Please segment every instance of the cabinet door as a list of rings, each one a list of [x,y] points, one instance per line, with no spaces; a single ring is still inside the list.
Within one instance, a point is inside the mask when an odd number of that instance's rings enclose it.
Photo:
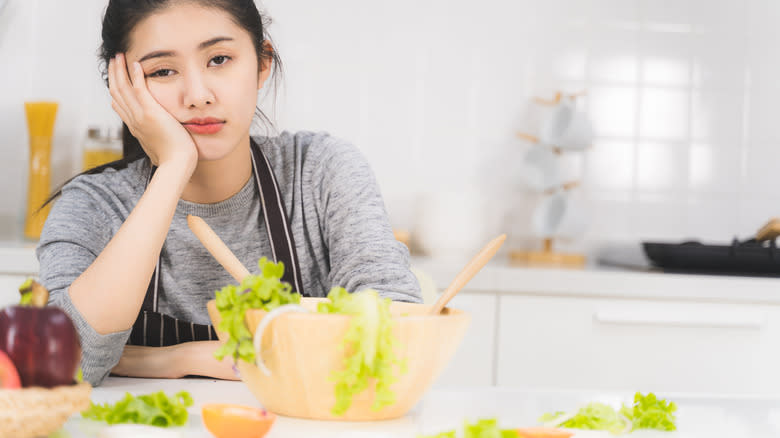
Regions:
[[[0,308],[10,305],[18,303],[20,298],[18,290],[19,286],[29,277],[21,275],[0,275]]]
[[[739,305],[735,304],[581,298],[500,296],[499,301],[500,326],[498,336],[497,383],[502,385],[542,388],[745,394],[780,394],[780,310],[775,306]]]
[[[489,386],[494,384],[494,366],[496,318],[496,295],[485,293],[472,293],[462,292],[455,296],[448,306],[468,312],[471,316],[471,323],[458,349],[443,372],[435,382],[433,387],[464,386]]]

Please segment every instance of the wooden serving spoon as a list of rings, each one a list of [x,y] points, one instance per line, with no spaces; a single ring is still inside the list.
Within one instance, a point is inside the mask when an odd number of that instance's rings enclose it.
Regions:
[[[187,220],[190,229],[212,255],[231,275],[239,284],[250,273],[204,220],[198,216],[188,215]],[[484,266],[496,253],[506,239],[506,235],[502,234],[491,241],[475,255],[455,278],[448,287],[441,295],[429,312],[429,314],[439,314],[446,305]]]
[[[473,278],[496,253],[506,239],[506,234],[502,234],[491,241],[480,250],[466,265],[450,284],[437,300],[429,312],[432,315],[439,314],[450,300]]]
[[[187,220],[188,225],[191,230],[209,252],[226,270],[239,284],[242,280],[251,273],[247,269],[204,220],[198,216],[188,215]]]

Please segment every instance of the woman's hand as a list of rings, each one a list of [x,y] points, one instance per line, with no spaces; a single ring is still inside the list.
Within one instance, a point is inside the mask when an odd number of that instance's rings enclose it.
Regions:
[[[114,59],[110,60],[108,69],[109,89],[112,99],[112,107],[128,127],[133,136],[137,138],[154,165],[161,166],[167,163],[177,163],[186,165],[190,175],[197,164],[197,151],[193,138],[181,124],[155,100],[148,89],[141,65],[136,62],[128,69],[125,54],[118,54]]]
[[[112,370],[112,374],[133,377],[158,378],[179,378],[189,375],[197,375],[229,380],[239,380],[232,368],[232,362],[229,358],[219,361],[213,357],[213,352],[222,345],[220,341],[201,341],[197,342],[189,342],[167,347],[149,347],[126,345],[119,362]]]

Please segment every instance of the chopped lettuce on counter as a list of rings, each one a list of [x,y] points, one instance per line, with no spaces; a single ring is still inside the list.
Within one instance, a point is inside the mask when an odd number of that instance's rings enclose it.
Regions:
[[[217,329],[229,333],[229,340],[213,354],[219,361],[228,355],[233,357],[234,361],[243,360],[250,363],[255,363],[255,354],[252,334],[245,325],[244,318],[247,309],[261,309],[269,311],[286,304],[300,304],[300,295],[292,291],[291,285],[281,280],[284,272],[284,266],[282,262],[274,263],[264,257],[259,260],[260,275],[248,275],[240,285],[227,285],[217,292],[215,299],[217,308],[221,316],[221,320]]]
[[[565,428],[608,431],[613,434],[621,434],[640,429],[651,429],[665,431],[676,431],[676,418],[674,414],[677,408],[674,402],[670,402],[657,398],[653,393],[649,393],[645,396],[638,392],[634,396],[634,402],[631,406],[623,405],[619,411],[608,405],[596,402],[587,405],[581,408],[575,413],[558,412],[545,414],[538,420],[545,425]]]
[[[674,413],[677,409],[676,403],[658,399],[652,392],[645,396],[638,392],[634,396],[634,404],[630,407],[624,405],[621,409],[621,413],[633,423],[633,430],[642,429],[651,429],[665,431],[676,431],[676,418]]]
[[[479,419],[476,423],[472,424],[467,421],[464,422],[464,426],[462,438],[515,438],[519,437],[518,431],[514,429],[499,429],[497,419]],[[432,435],[419,435],[418,438],[457,438],[457,430],[451,430]]]
[[[187,408],[194,404],[191,395],[185,391],[178,392],[173,397],[169,397],[162,391],[136,397],[127,392],[123,399],[113,405],[107,403],[101,404],[90,403],[90,408],[81,413],[83,418],[105,422],[110,425],[117,424],[141,424],[159,427],[173,427],[186,425],[188,418]]]
[[[545,414],[538,420],[544,424],[552,426],[576,429],[595,430],[603,430],[615,434],[619,434],[629,431],[631,425],[630,420],[624,418],[612,407],[603,403],[593,402],[581,408],[573,415],[561,411],[553,413]]]
[[[401,374],[406,372],[406,364],[395,356],[396,340],[392,333],[392,319],[390,311],[391,300],[379,297],[375,290],[364,290],[351,295],[345,288],[335,287],[328,294],[329,301],[318,304],[318,313],[325,313],[353,315],[349,328],[344,338],[342,347],[347,353],[343,370],[334,373],[336,403],[332,409],[333,415],[343,415],[350,408],[353,396],[365,390],[371,383],[375,381],[375,396],[372,409],[379,410],[394,403],[395,395],[389,387],[398,379],[394,371],[398,368]]]

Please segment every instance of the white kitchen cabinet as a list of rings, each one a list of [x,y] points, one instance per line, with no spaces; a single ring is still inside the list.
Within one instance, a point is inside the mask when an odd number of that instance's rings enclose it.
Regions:
[[[494,384],[495,331],[496,327],[497,300],[496,296],[491,294],[460,292],[447,306],[468,312],[471,316],[471,323],[458,349],[443,372],[435,382],[433,387],[464,386],[489,386]]]
[[[780,306],[680,301],[514,295],[501,295],[499,299],[499,319],[497,361],[497,385],[545,389],[580,389],[745,394],[779,394],[780,388]]]
[[[22,275],[0,275],[0,308],[10,305],[18,303],[20,296],[17,288],[29,277]]]

